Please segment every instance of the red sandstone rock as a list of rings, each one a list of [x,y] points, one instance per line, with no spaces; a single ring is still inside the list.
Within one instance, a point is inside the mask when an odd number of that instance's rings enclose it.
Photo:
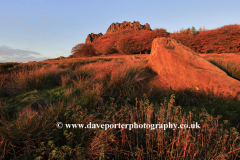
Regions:
[[[90,33],[92,34],[89,34],[85,41],[85,44],[90,44],[100,37],[104,35],[102,33],[96,34]]]
[[[150,26],[147,22],[145,25],[141,25],[137,20],[136,22],[134,21],[133,23],[125,21],[122,23],[112,23],[107,30],[106,34],[114,32],[117,32],[122,31],[126,29],[132,29],[137,31],[142,30],[151,30]]]
[[[173,39],[163,37],[154,39],[152,43],[152,48],[150,56],[148,65],[152,67],[153,70],[157,72],[160,77],[160,79],[166,87],[170,87],[175,90],[180,90],[188,88],[192,88],[194,90],[213,91],[215,95],[222,97],[226,97],[230,96],[232,98],[236,97],[240,102],[240,81],[237,80],[230,77],[223,71],[203,58],[198,55],[192,50]]]

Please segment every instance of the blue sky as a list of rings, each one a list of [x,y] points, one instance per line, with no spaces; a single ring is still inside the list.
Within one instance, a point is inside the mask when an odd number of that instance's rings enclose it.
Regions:
[[[84,43],[88,34],[102,32],[104,35],[111,23],[116,22],[121,23],[124,21],[139,21],[141,25],[149,22],[151,29],[160,28],[164,28],[169,32],[179,31],[180,29],[194,26],[198,30],[200,26],[209,29],[213,29],[231,24],[240,24],[240,1],[238,0],[166,0],[77,0],[0,0],[0,62],[19,62],[38,61],[50,58],[56,58],[60,56],[69,57],[72,47],[80,43]]]

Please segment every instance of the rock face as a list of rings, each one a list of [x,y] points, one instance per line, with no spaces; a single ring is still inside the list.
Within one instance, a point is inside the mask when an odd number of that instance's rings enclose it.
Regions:
[[[103,33],[95,34],[92,33],[88,35],[86,39],[85,44],[89,44],[93,42],[104,34],[101,34]]]
[[[150,26],[147,22],[145,25],[141,25],[138,21],[131,23],[131,22],[124,21],[123,23],[112,23],[109,27],[106,33],[106,34],[109,33],[115,32],[122,31],[126,29],[132,29],[137,31],[140,30],[151,30]],[[90,44],[100,37],[104,35],[101,33],[96,34],[92,33],[88,35],[85,41],[85,44]]]
[[[116,32],[121,31],[125,29],[132,29],[137,31],[140,30],[151,30],[150,26],[147,22],[145,25],[141,25],[137,20],[136,22],[134,21],[133,23],[125,21],[122,23],[112,23],[107,30],[106,34],[113,32]]]
[[[212,91],[214,95],[219,96],[225,98],[235,98],[240,101],[240,81],[237,80],[230,77],[223,71],[203,58],[198,55],[193,51],[189,48],[183,45],[177,41],[173,39],[163,37],[154,39],[152,43],[152,48],[148,64],[153,70],[157,72],[160,77],[160,81],[167,87],[176,90],[182,90],[188,88],[195,90],[199,90],[207,92]]]

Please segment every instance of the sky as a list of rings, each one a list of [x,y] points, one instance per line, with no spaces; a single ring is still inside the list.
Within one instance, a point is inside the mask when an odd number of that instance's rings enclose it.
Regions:
[[[207,29],[213,29],[221,27],[225,25],[234,24],[240,24],[240,0],[161,0],[0,0],[0,62],[18,62],[39,61],[58,57],[62,56],[67,57],[71,54],[71,49],[76,45],[80,43],[84,43],[89,33],[101,33],[105,34],[109,26],[113,23],[127,21],[129,22],[138,21],[143,25],[147,23],[150,24],[151,29],[159,28],[163,28],[172,33],[181,29],[186,29],[193,26],[198,30],[201,26]]]

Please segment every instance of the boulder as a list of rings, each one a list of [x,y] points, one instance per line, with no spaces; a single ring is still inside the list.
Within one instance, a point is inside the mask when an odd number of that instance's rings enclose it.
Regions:
[[[192,50],[173,39],[163,37],[154,39],[152,43],[152,48],[148,64],[154,71],[158,73],[160,80],[165,87],[170,88],[174,90],[179,90],[190,89],[203,91],[206,93],[213,92],[217,96],[225,98],[235,98],[240,100],[240,81],[230,77],[223,71],[203,58],[201,57]]]

